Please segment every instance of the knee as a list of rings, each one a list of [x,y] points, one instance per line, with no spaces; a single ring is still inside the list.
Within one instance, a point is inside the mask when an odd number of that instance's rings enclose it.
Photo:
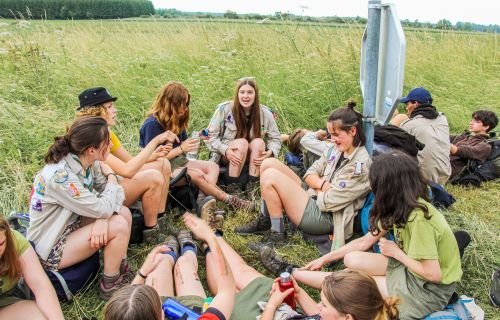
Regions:
[[[202,170],[192,168],[188,170],[188,173],[192,181],[196,183],[200,182],[204,180],[204,174]]]
[[[156,161],[159,163],[158,169],[159,168],[164,177],[169,179],[171,175],[171,165],[168,159],[161,158]]]
[[[132,222],[132,217],[131,212],[129,208],[125,206],[123,206],[120,208],[119,215],[120,216],[125,219],[125,220],[128,224],[130,226]]]
[[[116,235],[120,235],[129,236],[130,234],[130,224],[127,220],[126,216],[123,216],[122,213],[127,214],[130,216],[130,221],[131,219],[131,214],[129,209],[125,207],[122,206],[122,208],[119,215],[113,215],[109,220],[109,227],[110,231]]]
[[[260,138],[256,138],[252,140],[250,144],[250,148],[253,150],[260,150],[264,151],[265,149],[265,143],[263,139]]]
[[[208,161],[207,168],[207,173],[213,174],[218,176],[220,169],[219,165],[214,162],[210,161]]]
[[[275,168],[281,163],[278,159],[274,158],[265,158],[261,165],[261,176],[267,169],[271,168]]]
[[[156,170],[152,170],[150,171],[149,171],[147,176],[147,180],[151,187],[158,188],[163,186],[166,182],[166,180],[162,173]]]
[[[272,185],[277,178],[277,176],[279,173],[279,171],[273,168],[268,168],[268,169],[262,172],[262,170],[261,169],[260,183],[262,188],[268,187]]]
[[[195,268],[197,268],[197,264],[196,255],[184,254],[179,257],[176,262],[175,267],[177,271]]]
[[[232,144],[231,142],[232,147],[237,147],[239,152],[243,153],[247,151],[249,147],[249,144],[247,140],[245,139],[240,138],[240,139],[233,140]]]
[[[348,252],[344,257],[344,264],[347,268],[352,269],[356,269],[356,267],[360,258],[360,256],[359,252]]]

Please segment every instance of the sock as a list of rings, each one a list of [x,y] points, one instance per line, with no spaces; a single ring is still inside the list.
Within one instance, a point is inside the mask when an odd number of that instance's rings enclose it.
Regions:
[[[112,286],[116,283],[120,276],[120,272],[119,272],[114,275],[107,275],[104,273],[103,272],[102,280],[103,286],[106,288],[108,288]]]
[[[190,244],[186,244],[182,247],[181,251],[181,255],[182,255],[186,252],[188,251],[192,251],[196,256],[197,254],[197,252],[196,247]]]
[[[174,251],[170,251],[165,253],[166,255],[170,255],[173,259],[173,263],[175,264],[175,261],[176,263],[178,257],[177,255]]]
[[[151,226],[147,226],[145,225],[144,229],[146,230],[150,230],[155,228],[157,225],[156,223],[155,225]]]
[[[209,246],[208,245],[203,253],[205,257],[211,252],[211,250]]]
[[[271,218],[271,231],[282,233],[284,232],[284,219],[282,215],[281,217],[277,218]]]
[[[259,182],[260,177],[251,175],[249,175],[248,182]]]
[[[231,184],[236,183],[234,184],[239,184],[239,182],[240,178],[238,177],[234,177],[228,176],[227,179],[227,184]]]

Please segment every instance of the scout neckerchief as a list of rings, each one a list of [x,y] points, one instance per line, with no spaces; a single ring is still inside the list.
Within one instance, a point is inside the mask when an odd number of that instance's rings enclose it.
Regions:
[[[72,154],[71,153],[72,158],[80,164],[85,171],[85,176],[83,176],[83,186],[91,192],[93,191],[94,180],[93,173],[93,172],[90,165],[87,169],[84,169],[82,164],[80,160],[76,155]]]

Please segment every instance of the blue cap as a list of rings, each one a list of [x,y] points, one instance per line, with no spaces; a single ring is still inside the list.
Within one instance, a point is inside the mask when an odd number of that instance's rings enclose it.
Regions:
[[[422,87],[416,87],[418,88],[413,88],[408,94],[407,96],[400,99],[401,104],[402,103],[406,103],[413,100],[418,102],[422,104],[431,104],[433,100],[433,99],[429,91]]]

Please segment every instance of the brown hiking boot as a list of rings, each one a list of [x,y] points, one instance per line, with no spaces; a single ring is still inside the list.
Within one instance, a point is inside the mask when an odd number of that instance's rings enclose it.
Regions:
[[[196,242],[193,239],[191,232],[189,230],[183,229],[178,233],[177,238],[178,244],[179,242],[180,249],[182,252],[183,247],[187,245],[192,246],[194,249],[196,254],[197,248]]]
[[[178,258],[179,254],[179,243],[177,239],[174,235],[169,235],[165,238],[164,242],[164,246],[165,245],[173,251]]]
[[[159,236],[160,238],[160,229],[158,223],[156,226],[151,229],[147,229],[143,230],[143,243],[149,245],[155,245],[159,243],[160,241]]]
[[[242,235],[259,234],[263,234],[268,230],[271,228],[271,221],[269,216],[265,216],[261,214],[259,214],[258,218],[252,221],[251,222],[235,228],[235,233]]]
[[[291,264],[276,255],[276,253],[273,247],[268,245],[263,245],[259,251],[259,257],[261,262],[265,269],[272,273],[273,275],[277,277],[283,272],[288,272],[291,274],[293,268],[297,266]]]
[[[109,286],[106,286],[103,279],[102,278],[99,284],[99,296],[101,299],[106,301],[110,299],[114,292],[127,285],[128,283],[123,279],[123,275],[120,275],[116,281]]]
[[[225,201],[228,205],[232,206],[233,209],[251,211],[255,211],[257,207],[256,203],[253,201],[243,199],[238,197],[234,195],[229,195],[229,198]]]
[[[211,196],[208,196],[204,198],[204,200],[200,203],[199,208],[199,217],[203,220],[209,223],[211,217],[215,215],[216,206],[216,202],[215,198]]]

